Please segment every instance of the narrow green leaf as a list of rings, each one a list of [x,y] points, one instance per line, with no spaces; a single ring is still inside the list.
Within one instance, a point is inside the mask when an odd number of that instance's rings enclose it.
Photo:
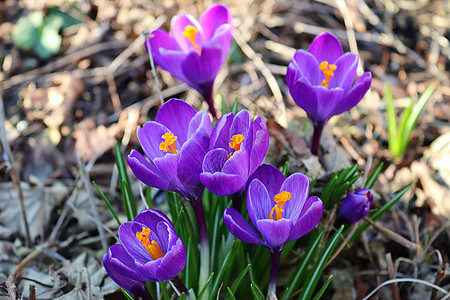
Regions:
[[[202,298],[208,287],[214,276],[214,273],[211,273],[211,274],[207,280],[198,297],[196,298],[198,299],[202,299]]]
[[[223,262],[222,266],[221,266],[212,286],[209,299],[214,300],[216,297],[217,291],[221,283],[222,277],[226,269],[230,267],[235,256],[235,253],[238,247],[241,242],[239,240],[235,240],[232,245],[230,249]]]
[[[236,115],[238,111],[238,99],[237,96],[232,106],[231,111],[233,113]]]
[[[398,135],[400,139],[402,139],[408,120],[410,117],[412,110],[414,102],[415,101],[411,100],[410,104],[404,109],[401,115],[399,123],[398,131]]]
[[[243,280],[245,276],[249,271],[251,266],[249,263],[243,270],[236,278],[231,287],[231,291],[234,293],[236,293]]]
[[[390,85],[386,82],[386,95],[385,93],[386,103],[387,116],[388,126],[388,141],[389,149],[394,156],[399,152],[400,141],[398,136],[396,116]]]
[[[385,163],[381,162],[380,163],[368,177],[365,183],[365,188],[371,189],[374,185]]]
[[[322,229],[318,234],[314,241],[310,246],[308,250],[303,257],[300,263],[297,267],[286,286],[289,286],[284,292],[281,298],[283,300],[287,299],[299,288],[303,278],[305,277],[305,272],[311,260],[315,255],[316,251],[325,232],[325,229]]]
[[[211,247],[210,272],[213,272],[215,269],[216,271],[215,266],[217,263],[217,255],[219,254],[220,248],[219,250],[218,239],[218,235],[219,237],[218,231],[219,223],[219,219],[221,216],[221,211],[217,210],[216,209],[215,217],[213,225],[213,231],[211,243]]]
[[[406,187],[396,194],[391,200],[386,203],[372,215],[370,217],[371,220],[374,221],[378,219],[392,207],[407,191],[411,188],[413,184],[411,184]],[[366,221],[364,221],[364,223],[359,226],[356,230],[349,242],[350,243],[352,242],[362,234],[370,225],[370,223]],[[350,226],[345,232],[344,234],[346,235],[350,229]]]
[[[157,298],[156,291],[156,284],[158,283],[154,282],[146,281],[145,284],[148,292],[153,299],[155,299]]]
[[[310,192],[309,196],[311,196],[311,192],[314,188],[316,184],[318,179],[318,175],[317,174],[312,182],[311,181],[310,188]]]
[[[285,244],[285,246],[283,248],[280,259],[280,264],[284,261],[285,257],[289,254],[292,249],[297,241],[298,240],[292,240]]]
[[[330,275],[326,282],[325,282],[321,288],[318,292],[313,299],[314,300],[320,300],[321,297],[325,291],[331,281],[333,276],[331,275]]]
[[[401,146],[401,153],[403,154],[408,144],[410,136],[414,128],[418,118],[420,114],[424,108],[426,104],[434,93],[435,87],[434,85],[430,85],[424,93],[419,99],[418,103],[417,104],[414,108],[407,122],[401,138],[402,145]]]
[[[249,271],[249,275],[251,282],[254,282],[255,280],[255,276],[253,266],[251,260],[250,255],[247,251],[246,256],[246,257],[248,265],[250,265]]]
[[[338,242],[340,238],[342,232],[344,228],[343,224],[338,231],[332,237],[311,270],[303,288],[298,298],[298,299],[307,300],[311,299],[312,295],[321,276],[324,268],[335,246]]]
[[[250,286],[251,286],[251,290],[254,297],[254,299],[259,300],[263,300],[265,299],[264,295],[258,285],[254,282],[252,282]]]
[[[92,182],[100,196],[106,204],[109,209],[120,227],[121,223],[117,215],[112,207],[110,202],[109,200],[99,188],[95,182],[94,180],[93,182]]]
[[[167,290],[167,283],[166,281],[164,282],[160,282],[160,291],[161,289],[162,299],[165,300],[170,300],[170,296]]]
[[[180,300],[186,300],[186,295],[184,292],[180,294],[179,299]]]
[[[152,188],[149,186],[146,187],[145,200],[146,202],[148,207],[151,208],[152,208],[152,199],[151,194]]]
[[[129,178],[127,174],[126,167],[119,145],[116,141],[115,146],[115,151],[116,163],[119,173],[119,180],[121,187],[121,191],[124,203],[124,205],[128,221],[132,221],[136,217],[137,213],[136,205],[134,196],[132,192]]]
[[[223,115],[227,113],[227,108],[225,99],[223,95],[221,93],[221,114]]]
[[[283,173],[286,178],[288,175],[287,176],[288,172],[288,162],[286,161],[283,167],[282,173]]]
[[[228,300],[226,299],[236,300],[236,298],[233,292],[230,288],[231,287],[227,287],[227,291],[228,291],[227,295],[225,299]]]
[[[124,295],[127,299],[128,300],[134,300],[134,299],[133,295],[129,293],[129,292],[122,288],[121,289],[121,290]]]

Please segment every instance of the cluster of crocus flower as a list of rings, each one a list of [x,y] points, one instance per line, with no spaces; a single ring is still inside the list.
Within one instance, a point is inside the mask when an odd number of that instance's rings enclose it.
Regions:
[[[347,224],[353,224],[365,218],[369,212],[371,205],[373,201],[373,192],[369,189],[359,189],[345,197],[342,202],[338,216],[338,218],[342,223]]]
[[[370,88],[372,77],[370,72],[365,72],[354,84],[358,63],[358,55],[351,53],[344,53],[342,46],[338,39],[331,34],[326,32],[316,37],[307,51],[301,50],[297,50],[289,64],[286,76],[286,80],[290,93],[296,104],[300,106],[307,114],[314,124],[314,132],[311,144],[311,152],[317,155],[319,148],[319,142],[323,128],[331,117],[347,111],[356,106]]]
[[[185,13],[179,14],[173,17],[171,21],[171,35],[165,31],[160,29],[153,31],[149,40],[153,58],[156,64],[168,71],[175,77],[181,80],[200,93],[208,104],[212,116],[216,118],[216,113],[213,101],[213,87],[215,78],[220,68],[226,60],[232,37],[233,28],[232,21],[232,16],[227,6],[220,4],[215,4],[208,8],[201,16],[198,21],[190,15]]]
[[[177,235],[171,221],[160,211],[151,209],[147,209],[139,213],[133,221],[127,222],[122,224],[119,229],[119,236],[122,243],[111,246],[103,258],[103,264],[109,276],[120,286],[135,295],[149,300],[149,296],[145,286],[145,281],[154,281],[158,282],[172,279],[183,269],[186,262],[186,250],[183,241]]]

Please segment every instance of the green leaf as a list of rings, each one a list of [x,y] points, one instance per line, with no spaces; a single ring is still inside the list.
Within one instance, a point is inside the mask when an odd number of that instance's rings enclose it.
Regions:
[[[231,111],[232,113],[236,115],[238,111],[238,99],[237,96],[232,106]]]
[[[410,136],[414,128],[418,118],[420,114],[424,108],[426,104],[434,93],[435,87],[434,85],[430,85],[424,93],[420,98],[417,104],[414,108],[411,114],[406,123],[405,128],[402,134],[401,139],[401,154],[403,154],[406,149],[407,145],[408,145]]]
[[[236,300],[236,298],[233,292],[230,288],[231,287],[227,287],[227,291],[228,291],[227,295],[225,299],[228,300],[226,299]]]
[[[374,185],[385,163],[381,162],[380,163],[368,177],[365,183],[365,188],[371,189]]]
[[[312,295],[321,276],[324,268],[334,248],[338,242],[344,228],[343,224],[338,231],[334,234],[321,254],[311,270],[303,288],[298,298],[298,299],[307,300],[311,299]]]
[[[288,162],[286,161],[283,167],[283,168],[282,172],[285,177],[287,177],[288,169]]]
[[[324,284],[318,292],[313,299],[314,300],[320,300],[321,297],[325,291],[331,281],[333,276],[331,275],[330,275],[326,282]]]
[[[82,21],[72,16],[68,13],[62,11],[58,8],[57,7],[53,7],[48,10],[48,11],[46,19],[45,18],[45,23],[52,24],[51,26],[58,30],[67,28],[71,26],[80,24],[83,22]]]
[[[211,273],[211,274],[208,278],[198,297],[196,298],[198,299],[202,299],[202,298],[208,287],[214,276],[214,273]]]
[[[33,48],[36,53],[39,57],[39,58],[44,60],[49,58],[58,52],[59,52],[61,46],[62,38],[59,34],[57,29],[56,31],[53,27],[44,26],[41,31],[39,38]]]
[[[43,24],[43,13],[40,11],[35,11],[19,19],[19,21],[15,24],[12,36],[13,40],[17,47],[23,50],[29,50],[33,48],[38,42],[40,29]]]
[[[236,278],[231,287],[231,291],[234,293],[232,294],[236,293],[245,276],[248,272],[250,269],[251,265],[249,263],[243,270]]]
[[[129,178],[126,170],[126,166],[118,143],[116,141],[115,147],[115,151],[116,163],[119,173],[119,180],[121,187],[121,191],[124,203],[124,205],[128,221],[133,221],[137,214],[137,210],[134,196],[133,195]]]
[[[385,213],[412,187],[412,184],[406,187],[396,194],[391,200],[386,203],[372,215],[371,214],[370,218],[372,221],[376,221],[378,219]],[[370,225],[371,224],[367,221],[363,221],[365,222],[359,226],[348,243],[352,242],[362,234]],[[344,233],[345,236],[351,228],[349,227]]]
[[[134,299],[133,295],[129,293],[129,292],[122,288],[121,289],[122,293],[123,293],[127,300],[134,300]]]
[[[233,260],[238,247],[241,242],[239,240],[235,240],[232,245],[228,253],[225,258],[221,267],[215,279],[211,290],[209,300],[214,300],[216,297],[217,291],[221,283],[221,280],[224,273],[226,269],[230,267]]]
[[[264,295],[258,285],[254,282],[252,282],[250,286],[251,286],[251,290],[254,297],[254,299],[259,300],[263,300],[265,299]]]
[[[287,299],[299,288],[303,278],[305,277],[305,272],[311,260],[315,255],[316,251],[325,232],[325,229],[322,229],[318,234],[314,240],[314,241],[310,246],[308,250],[297,267],[286,286],[289,286],[284,292],[281,298],[283,300]]]
[[[400,141],[398,134],[397,127],[397,123],[395,110],[390,85],[386,82],[386,96],[385,94],[386,102],[387,117],[388,125],[388,141],[389,149],[394,156],[394,157],[399,153]]]
[[[109,200],[99,188],[95,182],[94,181],[92,182],[100,196],[104,201],[109,209],[120,227],[121,223],[117,215],[112,207],[110,202]]]

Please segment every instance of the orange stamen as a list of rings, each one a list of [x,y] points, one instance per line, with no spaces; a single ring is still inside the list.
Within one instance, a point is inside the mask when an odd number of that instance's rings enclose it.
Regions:
[[[282,191],[282,192],[274,196],[274,200],[277,204],[273,207],[270,213],[270,219],[273,220],[277,221],[282,218],[282,213],[284,212],[283,207],[286,201],[287,202],[291,197],[291,193],[286,191]],[[275,218],[273,215],[275,211]]]
[[[240,150],[240,148],[241,144],[244,139],[244,136],[240,134],[236,134],[235,136],[234,134],[230,140],[232,141],[229,144],[230,148],[234,149],[236,151]],[[229,153],[231,154],[227,154],[227,159],[228,159],[232,156],[233,152]]]
[[[198,32],[198,29],[195,27],[191,25],[187,25],[184,30],[183,34],[191,43],[193,47],[198,53],[200,56],[201,54],[201,48],[196,44],[195,39],[196,36]]]
[[[154,260],[156,260],[164,256],[163,252],[162,251],[157,242],[153,240],[150,243],[149,237],[150,233],[150,229],[145,227],[142,227],[142,231],[140,232],[136,232],[136,237],[146,249],[147,251]]]
[[[325,78],[320,85],[320,86],[324,86],[328,88],[329,81],[334,75],[334,71],[336,70],[337,66],[333,64],[328,65],[328,61],[324,61],[319,65],[319,69],[322,70],[325,76]]]
[[[164,151],[165,152],[170,152],[175,154],[179,152],[178,151],[175,147],[175,141],[177,140],[177,136],[175,136],[171,133],[165,133],[162,137],[164,140],[164,142],[161,142],[160,146],[160,150]]]

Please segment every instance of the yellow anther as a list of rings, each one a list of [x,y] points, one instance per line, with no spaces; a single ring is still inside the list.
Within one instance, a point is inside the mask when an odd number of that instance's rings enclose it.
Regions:
[[[164,140],[164,142],[161,142],[160,145],[160,150],[164,151],[165,152],[170,152],[175,154],[179,152],[178,151],[175,147],[175,141],[177,140],[177,136],[175,136],[171,133],[165,133],[162,137]]]
[[[230,138],[231,142],[229,144],[230,148],[234,149],[236,151],[240,150],[240,146],[243,140],[244,140],[244,136],[240,134],[236,134],[238,135],[233,135],[231,139]],[[232,153],[227,154],[227,159],[228,159],[232,156],[234,152],[230,152]]]
[[[322,70],[325,76],[325,78],[320,85],[320,86],[324,86],[328,88],[329,81],[334,75],[334,71],[336,70],[337,66],[333,64],[328,65],[328,61],[324,61],[319,65],[319,69]]]
[[[153,240],[151,241],[149,240],[150,230],[149,228],[143,227],[141,232],[136,232],[136,237],[141,244],[145,247],[147,251],[154,260],[156,260],[164,256],[163,252],[162,251],[157,242]]]
[[[273,207],[270,213],[270,219],[273,220],[277,221],[282,218],[282,213],[284,212],[283,207],[286,201],[287,202],[291,197],[291,193],[286,191],[282,191],[282,192],[274,196],[274,200],[277,204]],[[275,211],[275,218],[273,215]]]
[[[191,25],[187,25],[184,30],[183,34],[191,43],[194,49],[201,55],[201,48],[196,44],[195,39],[196,36],[198,32],[198,29],[195,27]]]

